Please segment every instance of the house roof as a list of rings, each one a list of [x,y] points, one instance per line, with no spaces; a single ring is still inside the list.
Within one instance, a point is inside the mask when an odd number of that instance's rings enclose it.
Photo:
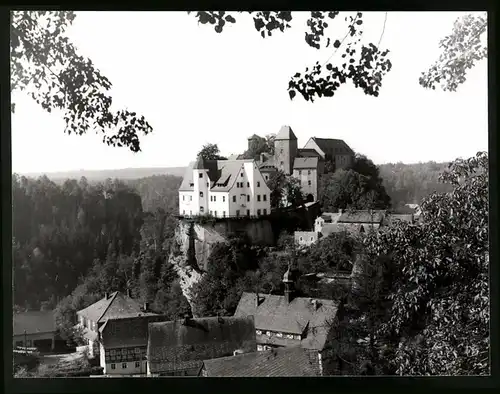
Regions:
[[[224,192],[229,191],[232,187],[239,172],[245,163],[253,162],[252,158],[244,160],[204,160],[204,168],[208,170],[208,176],[210,180],[210,187],[212,192]],[[191,162],[186,171],[180,187],[178,191],[193,191],[194,187],[190,185],[193,183],[193,168],[196,164]]]
[[[193,169],[206,169],[205,165],[205,161],[203,157],[200,154],[197,158],[193,167]]]
[[[174,321],[149,324],[149,332],[147,356],[151,372],[157,373],[199,367],[201,367],[203,360],[231,355],[235,350],[256,351],[255,327],[253,316],[229,317],[219,318],[215,317],[190,319],[185,325],[182,321]]]
[[[392,223],[396,221],[404,221],[410,223],[412,223],[414,218],[414,215],[412,214],[408,214],[390,213],[392,214],[388,214],[387,217],[389,222]]]
[[[156,316],[156,314],[142,311],[142,304],[135,300],[119,292],[115,292],[110,294],[109,298],[107,300],[105,297],[84,309],[77,312],[80,315],[88,319],[97,323],[103,322],[108,319],[115,319],[131,317],[135,317],[139,315]]]
[[[339,139],[320,138],[316,137],[312,137],[312,139],[324,153],[328,153],[329,150],[340,149],[345,152],[350,154],[354,154],[354,152],[343,140]]]
[[[358,210],[349,212],[343,212],[339,219],[338,218],[338,223],[380,223],[384,218],[386,211],[382,210]]]
[[[326,223],[322,226],[321,231],[321,235],[322,233],[323,237],[327,237],[333,233],[340,233],[346,231],[348,231],[348,228],[344,225],[334,222],[336,223]]]
[[[46,333],[55,332],[56,328],[55,320],[53,311],[32,311],[26,312],[15,313],[13,316],[13,335],[24,335],[25,329],[27,334]]]
[[[301,148],[303,149],[298,149],[298,155],[302,157],[320,157],[319,153],[314,149],[310,148]]]
[[[337,301],[322,299],[317,299],[317,309],[313,304],[313,298],[297,297],[292,299],[290,303],[287,302],[284,296],[274,295],[259,295],[259,306],[256,305],[256,293],[243,293],[234,316],[254,316],[256,329],[264,331],[269,331],[280,332],[297,335],[307,335],[301,342],[301,346],[306,348],[319,350],[324,347],[329,329],[329,322],[331,322],[337,313],[338,305]]]
[[[255,134],[251,135],[253,136],[248,137],[248,140],[260,139],[261,137]]]
[[[166,317],[161,315],[147,315],[118,319],[108,319],[99,329],[101,335],[103,346],[110,348],[128,346],[147,346],[148,330],[148,324],[154,322],[166,321]]]
[[[318,352],[299,348],[280,348],[266,351],[261,351],[208,360],[204,361],[204,369],[208,377],[245,377],[310,376],[320,376],[320,370]]]
[[[318,157],[296,157],[294,160],[293,169],[317,169],[318,165]]]
[[[285,126],[287,125],[283,126],[282,126],[280,130],[277,135],[276,134],[275,140],[297,140],[297,138],[294,133],[290,126]]]

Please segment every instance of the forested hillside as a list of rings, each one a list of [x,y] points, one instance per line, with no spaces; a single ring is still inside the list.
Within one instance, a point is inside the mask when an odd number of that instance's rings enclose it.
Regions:
[[[394,164],[392,163],[379,165],[380,176],[383,180],[383,184],[388,194],[391,198],[392,206],[396,208],[408,203],[414,203],[419,204],[423,198],[428,196],[436,191],[438,193],[450,191],[452,187],[448,184],[442,183],[438,180],[439,174],[448,168],[448,163],[438,163],[432,162],[410,164],[398,163]]]

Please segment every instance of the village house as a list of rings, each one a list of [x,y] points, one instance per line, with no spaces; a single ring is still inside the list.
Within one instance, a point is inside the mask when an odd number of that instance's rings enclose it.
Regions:
[[[312,376],[322,376],[320,360],[317,352],[297,347],[291,348],[275,348],[270,350],[240,354],[226,357],[213,359],[204,361],[200,372],[200,376],[205,377],[289,377]]]
[[[99,338],[101,328],[108,319],[117,319],[144,316],[157,316],[157,314],[150,312],[148,303],[142,304],[132,298],[129,292],[125,295],[117,291],[112,293],[106,293],[102,299],[84,309],[77,312],[78,322],[77,326],[83,329],[83,336],[88,347],[89,357],[95,357],[99,355],[101,348]]]
[[[104,368],[103,373],[106,375],[145,375],[147,371],[147,365],[146,356],[147,350],[148,328],[149,323],[165,321],[166,317],[159,315],[150,315],[148,316],[142,316],[123,318],[115,318],[106,320],[99,330],[100,342],[100,365]]]
[[[279,347],[299,347],[316,351],[320,358],[322,364],[326,363],[330,365],[333,360],[333,339],[338,320],[338,313],[341,306],[338,301],[305,297],[295,297],[294,288],[294,279],[289,268],[282,279],[285,286],[285,292],[284,296],[267,294],[243,293],[235,313],[235,317],[254,316],[255,322],[255,331],[257,343],[257,350],[261,351]]]
[[[224,218],[248,216],[255,217],[265,216],[271,213],[270,198],[270,190],[261,172],[253,160],[205,160],[200,156],[195,162],[189,165],[179,189],[179,215],[184,216],[211,215],[217,218]]]
[[[380,226],[386,224],[386,210],[354,210],[352,211],[342,211],[340,216],[337,220],[337,224],[344,226],[349,232],[356,233],[364,233],[370,230],[378,230]]]
[[[56,325],[53,311],[31,311],[27,312],[14,313],[13,318],[13,348],[20,347],[36,348],[41,351],[45,351],[54,350],[56,335]]]
[[[147,370],[148,376],[198,376],[205,360],[233,355],[237,352],[255,352],[257,347],[254,320],[250,315],[241,317],[224,317],[190,318],[167,322],[149,324],[149,334],[147,352]]]

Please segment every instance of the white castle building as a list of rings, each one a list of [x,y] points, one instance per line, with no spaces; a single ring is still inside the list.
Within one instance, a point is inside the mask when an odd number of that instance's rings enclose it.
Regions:
[[[184,216],[209,215],[220,218],[227,217],[256,216],[265,216],[271,213],[270,196],[271,192],[263,176],[254,160],[205,160],[200,156],[195,162],[190,164],[187,169],[179,190],[179,215]]]

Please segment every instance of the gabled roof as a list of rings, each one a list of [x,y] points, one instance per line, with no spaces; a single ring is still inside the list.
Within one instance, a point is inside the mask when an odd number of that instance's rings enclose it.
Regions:
[[[255,293],[243,293],[234,316],[254,316],[256,329],[264,331],[270,331],[286,333],[296,335],[306,335],[300,344],[303,348],[320,350],[324,347],[330,326],[337,313],[338,305],[337,301],[322,299],[317,299],[317,308],[313,304],[313,298],[297,297],[292,299],[290,303],[287,302],[284,296],[274,295],[259,295],[259,306],[257,306]]]
[[[166,321],[166,317],[161,315],[146,315],[144,316],[140,316],[118,319],[108,319],[99,329],[101,335],[103,346],[110,348],[128,346],[147,346],[148,330],[148,324],[154,322]]]
[[[321,157],[318,152],[314,149],[310,148],[301,148],[303,149],[298,149],[298,153],[299,157]]]
[[[97,323],[101,323],[108,319],[115,319],[131,317],[135,317],[139,315],[144,316],[156,316],[156,314],[148,312],[146,313],[142,311],[142,304],[135,300],[119,292],[115,292],[110,294],[109,298],[107,300],[105,297],[84,309],[77,312],[80,315],[88,319]]]
[[[225,192],[230,190],[234,183],[236,178],[244,163],[253,162],[252,158],[244,160],[205,160],[204,163],[205,168],[208,169],[208,176],[210,180],[210,187],[212,192]],[[190,163],[186,171],[180,187],[178,191],[193,191],[194,187],[190,185],[193,183],[193,169],[194,163]]]
[[[277,135],[276,134],[275,140],[297,140],[297,138],[294,133],[290,126],[285,126],[287,125],[283,126],[282,126],[280,130]]]
[[[219,318],[215,317],[190,319],[185,323],[180,320],[160,323],[150,323],[147,356],[151,372],[156,373],[202,367],[203,360],[231,355],[235,350],[256,351],[255,327],[253,317],[249,316],[242,317],[229,317]]]
[[[214,359],[204,361],[204,368],[207,377],[275,377],[280,376],[284,377],[291,376],[320,376],[320,369],[318,353],[315,351],[308,350],[301,348],[279,348],[266,351],[261,351]]]
[[[26,312],[15,313],[13,316],[13,335],[23,335],[26,329],[26,334],[47,333],[56,332],[56,327],[55,320],[53,311],[32,311]]]
[[[317,169],[318,165],[318,157],[298,157],[294,159],[293,169]]]
[[[339,219],[338,218],[338,223],[367,223],[380,224],[384,218],[386,211],[384,210],[357,210],[355,211],[348,212],[343,212]]]
[[[311,138],[325,154],[326,153],[331,149],[340,149],[345,152],[350,154],[354,154],[354,152],[347,144],[344,140],[338,139],[331,139],[323,138],[313,137]]]

